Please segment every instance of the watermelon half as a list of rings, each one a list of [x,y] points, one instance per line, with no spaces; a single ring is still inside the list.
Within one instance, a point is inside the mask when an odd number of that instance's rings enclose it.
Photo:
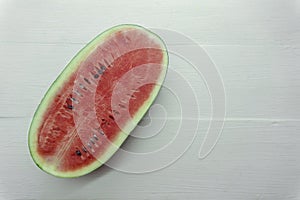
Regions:
[[[38,107],[35,113],[29,130],[28,143],[31,155],[36,165],[46,172],[59,177],[76,177],[84,175],[98,168],[104,163],[115,153],[149,108],[158,94],[167,71],[168,61],[168,56],[165,44],[156,34],[140,26],[134,25],[118,25],[100,34],[83,48],[71,61],[61,73],[48,90]]]

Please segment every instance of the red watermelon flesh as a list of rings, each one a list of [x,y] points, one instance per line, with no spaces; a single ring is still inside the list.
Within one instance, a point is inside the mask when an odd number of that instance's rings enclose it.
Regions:
[[[148,109],[158,93],[166,73],[168,58],[165,45],[158,36],[146,29],[135,25],[122,25],[112,28],[99,35],[76,55],[49,89],[39,106],[34,116],[29,133],[29,148],[34,161],[42,169],[48,173],[61,177],[77,177],[88,173],[99,167],[113,155]]]

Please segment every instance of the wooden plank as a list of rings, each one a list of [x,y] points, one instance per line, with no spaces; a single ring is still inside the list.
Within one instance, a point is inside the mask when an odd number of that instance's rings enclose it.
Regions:
[[[237,46],[203,46],[218,68],[223,79],[227,97],[227,116],[231,118],[256,118],[299,119],[300,107],[298,106],[300,79],[298,75],[300,71],[298,64],[299,60],[300,47],[288,48],[281,46]],[[0,48],[0,53],[5,56],[0,60],[0,64],[5,67],[0,68],[0,74],[2,82],[0,104],[1,112],[0,117],[27,116],[32,116],[33,113],[42,97],[59,73],[69,61],[83,45],[76,45],[72,44],[66,45],[24,44],[3,44]],[[192,107],[199,108],[200,117],[205,118],[209,118],[211,111],[210,97],[203,78],[195,71],[193,67],[174,54],[170,54],[170,72],[167,76],[165,84],[168,88],[164,88],[156,102],[166,107],[169,117],[180,117],[180,102],[182,103],[181,107],[187,109]],[[195,94],[195,98],[198,102],[198,105],[191,105],[186,100],[192,92]],[[180,89],[182,81],[190,84],[191,88]],[[181,99],[177,100],[172,92],[181,92]],[[204,74],[204,78],[210,78],[212,74]],[[179,73],[183,78],[174,75],[173,71]],[[198,113],[193,113],[189,116],[196,116]],[[155,117],[160,117],[160,113]]]
[[[300,108],[298,104],[300,96],[300,83],[299,74],[300,50],[299,1],[273,0],[262,0],[240,1],[235,0],[183,1],[160,0],[147,1],[133,0],[129,1],[73,0],[40,1],[36,0],[21,1],[13,0],[0,0],[0,124],[2,161],[0,167],[0,199],[88,199],[195,199],[250,200],[254,199],[291,200],[299,199],[299,130]],[[152,28],[163,28],[178,31],[192,38],[205,49],[218,68],[223,78],[227,97],[227,116],[222,136],[211,155],[203,160],[198,159],[199,149],[207,129],[211,112],[209,95],[203,80],[190,65],[178,57],[171,55],[170,69],[178,72],[189,82],[194,90],[198,104],[183,104],[182,108],[190,111],[190,117],[181,118],[179,103],[168,89],[163,90],[156,102],[164,106],[168,115],[167,125],[162,129],[162,133],[147,139],[135,139],[130,137],[122,148],[132,151],[145,152],[156,149],[170,141],[182,119],[188,128],[180,133],[187,137],[176,141],[173,153],[161,154],[159,158],[148,160],[145,164],[158,163],[174,155],[175,150],[186,144],[194,130],[193,126],[197,117],[196,108],[200,110],[200,125],[198,134],[193,144],[178,161],[168,167],[156,172],[137,175],[123,173],[104,167],[89,175],[78,179],[63,180],[52,177],[42,172],[33,165],[27,146],[27,133],[32,115],[44,93],[60,72],[78,50],[99,33],[112,26],[121,23],[135,23]],[[174,91],[179,88],[182,80],[174,76],[168,76],[165,83]],[[151,116],[155,123],[164,120],[161,110],[155,110]],[[184,48],[191,44],[178,41],[167,45],[179,46]],[[127,166],[126,158],[117,160],[121,166]],[[188,88],[181,93],[191,97]],[[132,134],[138,136],[142,132],[136,131]],[[150,123],[147,116],[143,123]],[[205,74],[205,78],[210,78],[212,74]]]
[[[300,126],[298,122],[279,122],[275,124],[268,121],[232,121],[226,122],[222,137],[211,155],[203,160],[199,160],[197,156],[206,128],[201,122],[196,140],[178,161],[167,167],[158,171],[139,175],[124,173],[105,167],[101,168],[95,172],[79,179],[66,180],[58,179],[44,173],[34,166],[27,149],[26,136],[29,118],[12,119],[0,119],[0,133],[7,133],[5,141],[0,147],[3,162],[0,168],[0,195],[5,199],[79,199],[83,198],[90,199],[120,199],[125,196],[134,199],[146,199],[185,198],[226,199],[280,199],[296,199],[298,182],[300,174],[299,145],[299,136]],[[139,140],[129,137],[123,148],[134,152],[149,151],[154,144],[166,144],[174,135],[173,130],[168,128],[154,138]],[[161,162],[171,155],[162,155],[154,162]],[[170,126],[178,125],[178,120],[169,120]],[[190,128],[186,130],[185,135],[195,131]],[[126,160],[121,160],[121,165],[127,165]],[[194,123],[190,119],[184,123]]]
[[[101,0],[82,1],[76,0],[71,3],[68,0],[40,2],[36,0],[20,1],[2,0],[2,8],[4,11],[0,20],[0,34],[1,42],[50,43],[85,43],[99,33],[111,26],[122,23],[135,23],[150,27],[165,28],[175,30],[183,33],[197,40],[198,43],[211,45],[222,44],[252,45],[255,44],[266,45],[270,44],[289,45],[300,44],[300,29],[297,25],[299,21],[299,17],[297,9],[299,6],[296,1],[274,0],[264,0],[240,1],[230,0],[225,3],[221,0],[199,1],[175,1],[167,0],[162,2],[157,0],[153,1],[144,1],[134,0],[129,3],[113,0],[109,2]]]

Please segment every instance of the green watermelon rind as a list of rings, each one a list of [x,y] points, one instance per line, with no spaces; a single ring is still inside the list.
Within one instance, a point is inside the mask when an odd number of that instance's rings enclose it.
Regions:
[[[147,29],[143,27],[138,25],[128,24],[124,24],[115,26],[98,35],[75,55],[72,59],[49,88],[47,92],[41,101],[39,105],[34,114],[32,122],[29,129],[28,140],[28,144],[31,156],[38,167],[47,173],[53,175],[57,177],[65,178],[69,178],[78,177],[89,173],[100,167],[103,164],[115,153],[125,140],[128,136],[128,134],[122,133],[118,134],[118,138],[114,141],[112,146],[97,160],[81,169],[70,172],[62,172],[56,170],[55,166],[50,166],[43,161],[36,151],[37,137],[36,132],[40,124],[40,119],[42,119],[43,114],[52,101],[59,87],[63,85],[73,72],[75,72],[80,63],[88,57],[92,51],[96,49],[98,45],[106,39],[112,34],[120,30],[128,28],[134,28],[141,29],[149,33],[149,35],[157,40],[160,44],[164,56],[162,64],[164,68],[151,94],[149,98],[139,110],[133,118],[134,121],[136,122],[140,121],[150,107],[154,101],[160,90],[162,84],[165,78],[167,68],[169,61],[168,52],[166,46],[164,42],[159,36]],[[125,127],[126,130],[132,131],[134,127]]]

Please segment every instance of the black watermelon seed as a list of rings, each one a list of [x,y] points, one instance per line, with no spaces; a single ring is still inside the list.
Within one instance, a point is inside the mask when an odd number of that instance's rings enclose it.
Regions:
[[[124,108],[126,108],[126,106],[122,104],[119,104],[119,107]]]
[[[99,128],[95,129],[102,135],[104,135],[103,131]]]
[[[94,133],[93,137],[97,140],[98,140],[98,138]]]
[[[99,78],[99,76],[100,75],[96,74],[94,76],[95,80],[97,78]]]
[[[68,104],[67,107],[67,108],[71,109],[75,108],[73,106]]]
[[[112,110],[114,113],[118,115],[119,113],[120,115],[120,112],[116,110]]]
[[[80,150],[76,150],[75,154],[76,152],[76,155],[81,156],[82,155]]]
[[[86,78],[83,79],[89,84],[91,84],[91,82]]]
[[[79,86],[81,88],[85,90],[87,90],[87,89],[84,85],[80,83]]]
[[[101,68],[102,70],[106,70],[106,67],[102,65]]]
[[[93,145],[94,144],[96,143],[92,140],[94,139],[90,139],[90,141]]]
[[[75,103],[78,104],[80,102],[78,100],[73,97],[71,97],[70,100]]]

